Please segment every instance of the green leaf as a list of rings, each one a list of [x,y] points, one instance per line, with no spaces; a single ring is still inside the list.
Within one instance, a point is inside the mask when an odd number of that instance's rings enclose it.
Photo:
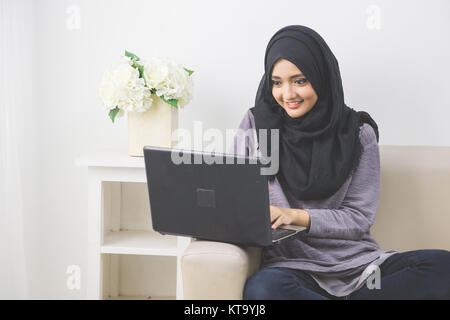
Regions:
[[[114,122],[115,118],[120,110],[119,109],[117,106],[115,108],[110,110],[109,115],[109,116],[111,119],[114,124]]]
[[[162,96],[159,97],[162,99],[162,100],[170,105],[171,105],[176,108],[178,109],[178,99],[171,99],[167,100]]]
[[[188,72],[189,76],[190,76],[195,72],[186,68],[183,69]]]
[[[146,79],[145,81],[144,74],[144,66],[138,63],[137,64],[137,60],[133,60],[133,62],[132,67],[138,70],[139,74],[139,78],[140,78],[144,79],[144,83],[146,87],[147,86]]]
[[[140,59],[139,57],[132,53],[125,50],[125,56],[129,57],[134,60],[139,61]]]
[[[137,68],[139,72],[139,77],[144,79],[145,86],[146,84],[147,86],[144,76],[144,66],[142,65],[137,64]]]

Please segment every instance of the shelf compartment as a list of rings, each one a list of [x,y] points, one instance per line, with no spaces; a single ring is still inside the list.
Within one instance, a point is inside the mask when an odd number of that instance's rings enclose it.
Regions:
[[[172,276],[177,272],[177,257],[161,256],[106,254],[102,254],[102,283],[103,291],[102,298],[110,300],[134,300],[169,299],[171,300],[176,298],[176,277]]]
[[[111,231],[132,230],[153,231],[147,185],[146,183],[124,182],[102,181],[103,225],[103,231],[105,234]]]

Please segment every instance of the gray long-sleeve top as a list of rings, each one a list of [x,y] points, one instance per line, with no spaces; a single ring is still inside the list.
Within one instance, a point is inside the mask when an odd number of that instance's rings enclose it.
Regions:
[[[332,295],[340,297],[345,296],[365,285],[365,281],[373,269],[372,265],[379,265],[391,255],[398,251],[392,250],[386,251],[382,250],[370,234],[370,228],[374,222],[378,206],[380,191],[380,168],[379,149],[374,130],[369,124],[363,124],[360,128],[360,133],[359,137],[363,146],[363,152],[357,170],[347,180],[334,195],[326,199],[318,200],[296,200],[287,190],[283,190],[277,179],[269,183],[270,205],[287,208],[297,208],[306,210],[310,216],[310,228],[305,237],[287,239],[278,246],[263,249],[262,253],[261,268],[270,267],[285,267],[303,270],[310,274],[322,288]],[[235,137],[233,148],[233,153],[252,155],[259,155],[253,114],[249,109],[240,124],[238,133]],[[246,139],[244,134],[248,129],[251,133]]]

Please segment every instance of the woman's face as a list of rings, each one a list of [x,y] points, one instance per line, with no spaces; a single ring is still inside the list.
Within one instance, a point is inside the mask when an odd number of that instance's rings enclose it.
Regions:
[[[280,59],[275,64],[271,75],[272,89],[272,94],[275,99],[291,118],[297,118],[302,116],[311,110],[319,99],[311,84],[297,67],[296,65],[285,59]]]

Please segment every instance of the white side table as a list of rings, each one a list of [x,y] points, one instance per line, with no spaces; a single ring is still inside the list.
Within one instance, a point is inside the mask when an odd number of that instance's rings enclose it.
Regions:
[[[75,160],[76,165],[87,167],[88,173],[88,250],[87,299],[183,299],[181,272],[181,255],[190,242],[192,238],[162,235],[152,230],[151,216],[144,162],[144,157],[131,157],[125,154],[104,154],[81,156]]]

